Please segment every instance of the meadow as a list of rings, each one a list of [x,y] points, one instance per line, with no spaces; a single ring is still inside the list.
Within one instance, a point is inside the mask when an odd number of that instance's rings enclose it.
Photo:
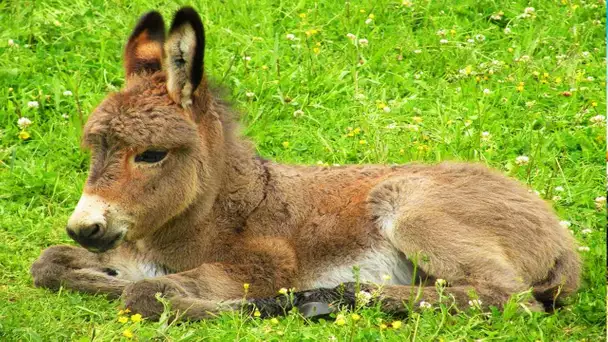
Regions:
[[[28,268],[44,248],[59,243],[73,244],[63,228],[79,197],[88,169],[88,153],[79,147],[84,120],[106,94],[123,86],[122,48],[140,14],[157,8],[168,20],[184,2],[157,1],[85,0],[0,1],[0,341],[234,340],[305,341],[384,340],[401,341],[598,341],[606,339],[606,90],[605,1],[512,1],[468,0],[449,2],[425,0],[311,1],[259,0],[189,1],[203,16],[207,35],[205,69],[211,80],[228,88],[227,97],[241,114],[244,134],[255,142],[260,155],[280,162],[324,165],[345,164],[429,162],[456,160],[484,163],[520,180],[552,206],[577,239],[584,268],[580,292],[568,299],[566,307],[552,314],[526,312],[515,300],[502,311],[481,312],[473,308],[449,315],[449,303],[403,317],[390,317],[371,307],[310,323],[293,312],[284,318],[264,320],[235,313],[202,322],[178,324],[166,318],[151,323],[121,311],[121,302],[65,290],[55,293],[33,287]]]

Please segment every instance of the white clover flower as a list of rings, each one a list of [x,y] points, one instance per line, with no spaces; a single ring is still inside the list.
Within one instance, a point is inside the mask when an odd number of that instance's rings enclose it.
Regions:
[[[481,34],[477,34],[476,36],[475,34],[475,38],[476,40],[482,42],[480,41],[485,41],[486,37],[485,36]]]
[[[369,18],[365,20],[365,24],[370,25],[373,21],[373,19],[371,18]]]
[[[392,123],[386,126],[387,129],[391,129],[391,130],[396,128],[398,126],[394,123]]]
[[[588,252],[590,251],[590,247],[586,246],[579,246],[578,249],[578,251],[583,252]]]
[[[468,302],[469,306],[473,307],[477,307],[481,306],[482,302],[480,299],[473,299]]]
[[[407,129],[411,131],[415,131],[415,132],[419,131],[419,126],[414,124],[408,124],[404,127]]]
[[[587,81],[592,82],[596,79],[595,78],[591,76],[589,76],[585,79],[587,79]]]
[[[37,108],[39,107],[39,103],[36,101],[31,101],[27,103],[27,106],[30,108]]]
[[[561,186],[556,186],[558,187],[555,187],[554,191],[559,192],[563,192],[564,190],[565,189]]]
[[[606,197],[602,196],[595,198],[594,202],[597,210],[602,210],[606,208]]]
[[[255,94],[252,92],[246,92],[245,95],[250,98],[254,96]]]
[[[8,42],[8,46],[12,46],[11,47],[15,45],[15,43],[13,39],[9,39]]]
[[[447,31],[444,29],[439,29],[441,30],[437,31],[436,35],[441,36],[442,36],[442,37],[446,35]]]
[[[356,301],[362,305],[366,305],[367,304],[371,301],[372,295],[372,294],[366,291],[359,291],[356,295]]]
[[[252,60],[251,59],[251,57],[249,56],[243,56],[243,60],[248,61]]]
[[[569,221],[563,220],[559,222],[560,225],[565,228],[569,228],[571,226],[571,222]]]
[[[363,38],[361,39],[359,39],[358,42],[360,46],[367,46],[369,42],[367,39]]]
[[[511,28],[507,27],[505,28],[504,28],[503,32],[508,35],[512,33],[512,32]]]
[[[591,232],[592,234],[592,230],[588,228],[581,230],[581,234],[586,235],[590,234]]]
[[[304,115],[304,111],[300,109],[299,109],[295,111],[294,110],[293,116],[295,117],[299,117],[303,115]]]
[[[63,92],[63,95],[66,96],[71,96],[74,94],[69,90],[67,90]]]
[[[420,308],[424,309],[428,309],[432,308],[432,304],[427,302],[423,300],[424,301],[420,301],[419,306]]]
[[[533,7],[527,7],[524,9],[524,13],[527,14],[534,14],[535,12],[535,8]]]
[[[597,125],[598,125],[602,124],[606,122],[606,117],[602,115],[596,115],[598,116],[591,117],[589,120],[592,124]]]
[[[383,111],[388,113],[389,112],[391,111],[391,108],[387,106],[386,105],[383,109]]]
[[[529,160],[529,157],[524,155],[516,157],[515,162],[518,165],[524,165],[528,164]]]
[[[483,92],[486,96],[487,95],[491,94],[492,92],[490,89],[486,88],[483,90]]]
[[[286,34],[285,38],[288,40],[292,41],[295,40],[295,35],[291,33],[287,33],[289,34]]]
[[[413,53],[418,54],[422,53],[422,50],[418,49],[417,49],[413,51]]]
[[[364,94],[360,93],[354,95],[355,99],[359,100],[363,100],[367,97]]]
[[[61,117],[65,119],[69,119],[69,115],[67,114],[62,114]]]
[[[352,40],[355,40],[356,38],[357,37],[353,34],[351,33],[349,33],[345,36],[348,36],[346,37]]]
[[[552,197],[552,201],[559,201],[563,198],[561,196],[557,195],[556,195]]]
[[[442,39],[438,42],[440,42],[440,44],[447,44],[449,41],[446,39]]]
[[[491,138],[491,134],[487,131],[485,131],[481,133],[481,139],[485,141],[489,140]]]
[[[424,72],[418,72],[414,74],[414,78],[418,80],[419,79],[422,77],[423,73]]]
[[[17,123],[18,127],[22,130],[28,127],[32,124],[32,121],[26,117],[22,117],[18,119]]]
[[[473,44],[474,42],[475,44],[475,40],[470,38],[471,39],[467,39],[467,43]]]
[[[585,51],[581,53],[582,57],[587,58],[589,58],[591,55],[589,51]]]

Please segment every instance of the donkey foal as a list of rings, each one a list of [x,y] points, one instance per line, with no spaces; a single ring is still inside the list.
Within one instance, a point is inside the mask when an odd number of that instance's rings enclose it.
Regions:
[[[249,307],[256,304],[265,315],[281,314],[284,307],[291,305],[282,298],[272,299],[281,287],[308,290],[294,295],[298,306],[313,302],[353,305],[355,296],[352,267],[358,266],[363,289],[372,291],[385,275],[391,276],[378,298],[388,312],[406,311],[405,301],[417,308],[421,300],[432,304],[440,301],[433,280],[443,278],[448,284],[444,291],[461,307],[468,305],[472,292],[483,306],[502,306],[511,295],[532,289],[531,304],[551,309],[559,298],[569,294],[578,288],[580,267],[573,240],[547,205],[517,182],[479,165],[448,163],[433,165],[311,167],[279,164],[257,157],[251,144],[238,134],[238,126],[229,107],[216,96],[203,73],[205,36],[202,23],[194,9],[184,8],[176,13],[167,38],[161,14],[152,11],[142,17],[128,40],[124,55],[126,85],[122,91],[110,95],[93,111],[84,129],[83,144],[91,150],[90,172],[82,196],[68,222],[67,233],[83,247],[55,246],[46,249],[30,269],[36,286],[57,290],[60,286],[88,293],[103,293],[115,298],[122,296],[127,307],[148,317],[157,317],[164,309],[154,296],[159,292],[189,319],[201,319],[220,311],[240,309],[244,283],[248,284]]]

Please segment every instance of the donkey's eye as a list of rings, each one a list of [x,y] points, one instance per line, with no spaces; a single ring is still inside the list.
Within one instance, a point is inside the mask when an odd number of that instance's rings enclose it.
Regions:
[[[135,162],[138,163],[155,163],[159,162],[165,158],[167,154],[167,150],[146,150],[146,151],[135,156]]]

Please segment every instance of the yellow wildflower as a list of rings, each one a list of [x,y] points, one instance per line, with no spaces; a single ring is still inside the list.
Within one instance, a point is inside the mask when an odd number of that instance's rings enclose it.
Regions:
[[[413,121],[417,123],[421,123],[423,120],[422,118],[418,116],[414,116],[412,119]]]
[[[404,149],[400,149],[399,152],[400,154],[404,154],[405,153]]]
[[[128,330],[124,330],[122,334],[125,337],[129,339],[133,338],[134,335],[133,334],[130,330],[126,329]]]
[[[361,140],[360,139],[359,144],[363,145],[367,144],[367,141],[365,140]]]
[[[591,103],[592,108],[593,107],[597,107],[598,105],[598,103],[594,101],[594,102]]]
[[[471,74],[473,70],[471,65],[467,65],[464,69],[464,71],[465,75],[469,75]]]
[[[346,321],[343,315],[342,314],[338,314],[340,315],[337,315],[335,322],[336,325],[341,326],[345,325],[346,323]]]
[[[516,89],[518,92],[522,92],[524,89],[524,82],[519,82],[518,87],[517,85]]]
[[[314,46],[313,51],[315,54],[319,54],[320,53],[320,49],[319,47],[315,47]]]
[[[356,322],[357,320],[358,322],[361,318],[361,316],[355,313],[351,315],[351,319]]]
[[[283,288],[279,289],[278,293],[284,295],[285,295],[289,292],[288,291],[286,288]]]
[[[365,13],[366,11],[364,9],[360,9],[360,13]]]
[[[29,133],[25,131],[21,131],[18,136],[20,140],[26,140],[30,138],[30,134]]]
[[[383,330],[387,328],[387,325],[383,323],[381,324],[379,325],[381,326],[379,326],[381,330]]]
[[[361,129],[357,127],[357,129],[356,127],[353,131],[354,134],[359,134],[361,131]]]
[[[118,321],[123,324],[126,324],[129,320],[129,318],[125,316],[122,316],[118,318]]]
[[[282,145],[284,148],[288,148],[289,147],[289,143],[288,141],[284,141],[282,144]]]
[[[515,50],[514,49],[510,47],[506,50],[511,53]]]
[[[299,16],[302,20],[303,19],[307,17],[307,14],[305,13],[300,13]]]
[[[401,321],[395,321],[391,323],[391,326],[395,329],[399,329],[401,327],[402,323]]]
[[[375,17],[375,15],[371,13],[370,13],[368,17],[371,19],[374,19]]]
[[[131,316],[131,321],[137,323],[142,321],[142,315],[140,314],[135,314]]]
[[[450,33],[453,37],[456,33],[456,30],[452,29],[451,28]]]
[[[261,312],[258,310],[257,309],[254,313],[254,317],[256,317],[256,318],[261,316]]]
[[[268,70],[268,66],[266,65],[262,65],[261,69],[262,68],[264,70]]]
[[[279,320],[277,318],[273,318],[270,320],[271,324],[275,325],[279,324]]]
[[[243,286],[244,290],[247,292],[249,290],[250,284],[248,283],[244,283]]]

